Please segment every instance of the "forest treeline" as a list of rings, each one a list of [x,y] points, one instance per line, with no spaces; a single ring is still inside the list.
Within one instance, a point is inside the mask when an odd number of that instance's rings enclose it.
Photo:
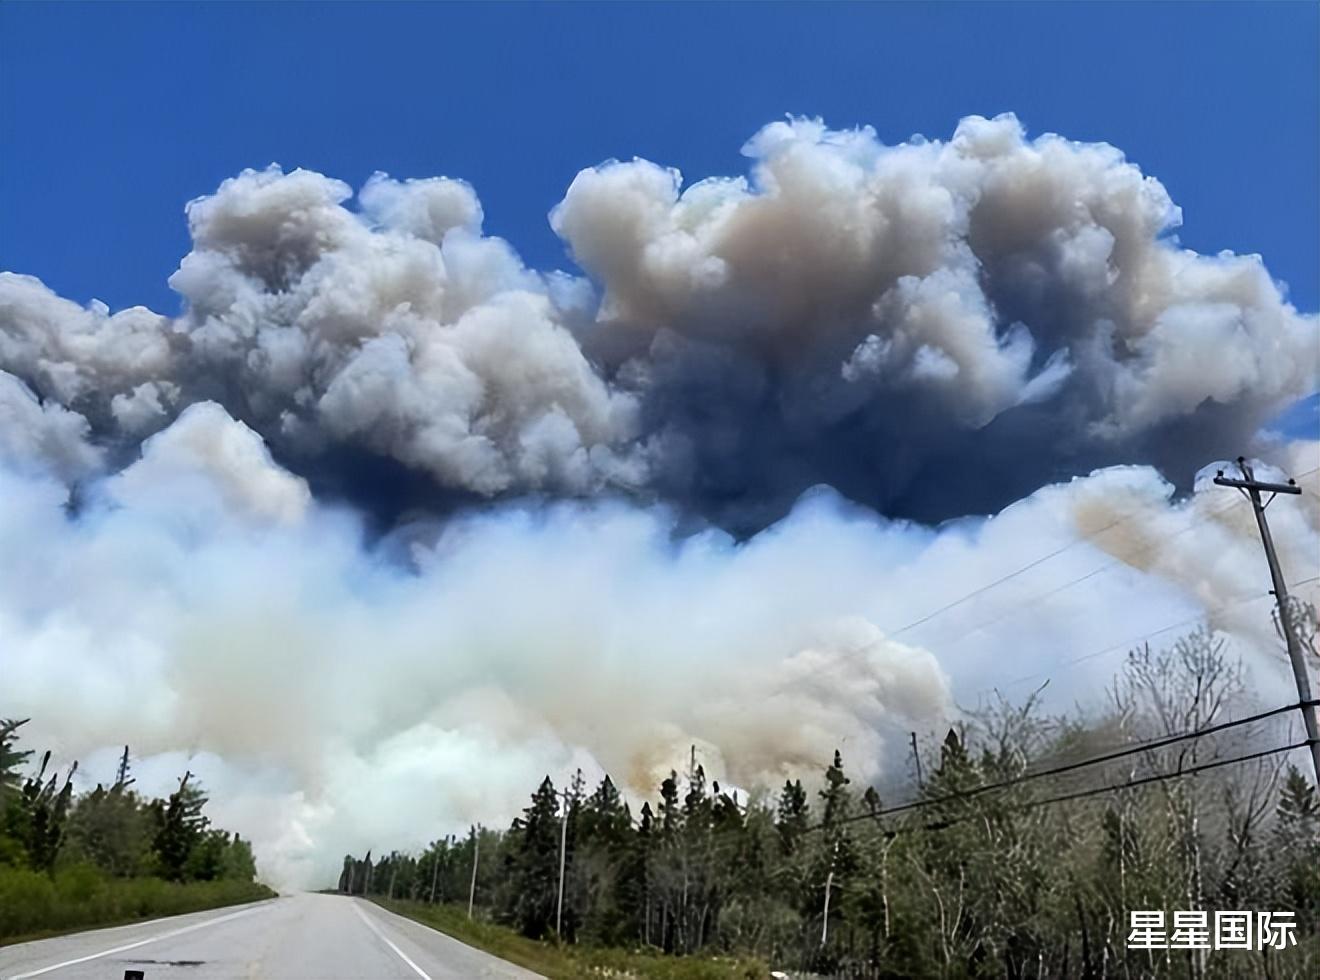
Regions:
[[[1297,711],[1171,743],[1169,739],[1251,714],[1248,675],[1210,632],[1197,632],[1164,651],[1133,650],[1099,708],[1086,717],[1051,717],[1040,711],[1040,691],[1016,705],[1001,698],[971,715],[923,752],[921,782],[881,790],[854,784],[838,751],[817,786],[790,779],[777,792],[746,799],[710,780],[696,760],[661,781],[657,796],[634,811],[608,776],[589,787],[578,772],[561,792],[547,775],[507,831],[480,828],[436,841],[422,853],[345,856],[338,887],[346,893],[475,906],[475,914],[535,938],[555,939],[563,841],[562,942],[692,954],[753,955],[775,969],[848,977],[1320,977],[1320,802],[1310,780],[1280,752],[1225,766],[1228,760],[1297,742]],[[1293,912],[1297,944],[1278,950],[1129,950],[1131,911],[1223,910]],[[1021,777],[1130,748],[1121,758],[1041,779]],[[1058,795],[1090,794],[1052,803]]]
[[[203,812],[208,797],[190,772],[183,775],[176,790],[165,798],[146,798],[134,790],[128,751],[125,747],[113,782],[78,795],[73,787],[76,762],[64,775],[51,771],[49,751],[28,775],[33,752],[19,747],[19,730],[26,721],[0,719],[0,942],[24,935],[190,911],[268,897],[274,893],[256,882],[256,867],[249,842],[213,826]]]

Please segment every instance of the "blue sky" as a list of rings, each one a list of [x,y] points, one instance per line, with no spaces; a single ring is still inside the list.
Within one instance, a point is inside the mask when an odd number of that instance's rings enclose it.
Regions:
[[[758,127],[787,113],[819,115],[836,128],[870,123],[890,143],[918,132],[944,138],[962,115],[1015,110],[1031,130],[1112,142],[1165,183],[1185,214],[1182,242],[1201,251],[1260,252],[1303,310],[1320,306],[1317,175],[1320,171],[1320,7],[1310,3],[1250,4],[645,5],[69,4],[0,4],[0,146],[0,267],[37,275],[69,298],[178,310],[165,280],[188,247],[182,205],[244,167],[277,163],[316,169],[359,185],[375,169],[402,177],[444,174],[470,179],[484,201],[488,231],[505,236],[538,268],[569,265],[545,218],[578,169],[611,157],[642,156],[680,168],[688,179],[745,171],[739,147]]]

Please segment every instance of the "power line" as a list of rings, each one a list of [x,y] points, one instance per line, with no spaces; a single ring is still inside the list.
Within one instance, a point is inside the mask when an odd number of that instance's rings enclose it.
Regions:
[[[1179,769],[1173,772],[1157,773],[1119,783],[1103,785],[1024,803],[1011,809],[1018,812],[1108,793],[1118,792],[1157,782],[1180,778],[1200,772],[1236,764],[1308,747],[1310,742],[1305,739],[1295,743]],[[805,833],[856,822],[877,819],[894,811],[890,810],[878,810],[839,819],[828,825],[819,824],[805,829]],[[917,829],[928,830],[941,829],[973,818],[971,815],[933,822],[910,828],[896,828],[885,831],[885,836],[891,838],[904,831]],[[1298,705],[1291,705],[1288,710],[1296,709]]]
[[[965,630],[942,646],[948,646],[1016,614],[1024,606],[1042,601],[1098,575],[1118,567],[1132,567],[1127,561],[1115,558],[1077,578],[1015,604],[998,616]],[[892,634],[888,634],[889,638],[929,621],[944,611],[980,594],[1061,552],[1133,517],[1135,512],[1110,524],[1104,528],[1074,542],[974,591]],[[1218,516],[1239,505],[1239,501],[1235,499],[1227,505],[1193,517],[1191,523],[1170,535],[1154,540],[1135,553],[1140,555],[1199,526],[1205,520]],[[863,647],[847,653],[842,657],[811,672],[815,674],[833,673],[848,662],[856,661],[867,648]],[[782,693],[792,682],[786,681],[769,692],[769,696]]]
[[[971,629],[967,630],[948,641],[948,645],[959,642],[967,637],[984,629],[988,626],[993,626],[997,623],[1011,617],[1017,613],[1020,606],[1042,601],[1052,597],[1059,593],[1094,577],[1115,568],[1122,567],[1130,568],[1134,566],[1128,562],[1121,559],[1112,559],[1107,563],[1081,576],[1070,581],[1064,582],[1054,588],[1013,606],[1001,614],[984,622],[979,623]],[[1174,532],[1166,538],[1153,540],[1138,550],[1138,555],[1143,555],[1148,552],[1157,545],[1169,542],[1173,539],[1178,538],[1197,527],[1207,519],[1214,518],[1231,510],[1239,504],[1236,498],[1234,501],[1223,507],[1218,507],[1213,510],[1200,515],[1194,515],[1188,526]],[[1165,633],[1180,626],[1188,625],[1197,622],[1204,618],[1203,614],[1173,624],[1144,637],[1139,637],[1136,639],[1142,639]],[[1106,647],[1102,650],[1081,657],[1073,660],[1068,660],[1067,664],[1079,663],[1083,660],[1106,654],[1124,645],[1116,645],[1112,647]],[[1305,578],[1301,581],[1293,582],[1290,588],[1294,588],[1299,585],[1307,585],[1314,581],[1320,580],[1320,576],[1314,576],[1310,578]],[[1254,596],[1243,600],[1239,600],[1228,606],[1221,606],[1220,610],[1230,608],[1234,605],[1238,605],[1242,602],[1248,602],[1257,600],[1258,596]],[[1320,473],[1320,465],[1315,468],[1311,469],[1294,479],[1302,479],[1316,473]],[[1043,671],[1040,674],[1028,675],[1024,678],[1020,678],[1008,683],[1015,684],[1021,683],[1025,680],[1030,680],[1043,675]],[[1217,610],[1206,610],[1206,612],[1217,612]],[[1272,593],[1265,593],[1265,596],[1271,596]],[[1120,520],[1114,523],[1122,523],[1122,520]],[[1109,527],[1115,526],[1111,523]]]
[[[960,633],[941,645],[949,646],[1017,614],[1023,607],[1041,602],[1097,576],[1119,568],[1133,568],[1132,562],[1119,558],[1112,558],[1104,564],[1082,575],[1015,604],[1003,612]],[[1200,515],[1195,515],[1187,526],[1169,535],[1155,539],[1140,548],[1129,557],[1143,556],[1156,548],[1194,529],[1206,520],[1221,515],[1239,505],[1239,501],[1235,499],[1228,505]]]
[[[982,586],[885,636],[891,639],[928,622],[940,615],[1086,541],[1090,540],[1138,515],[1139,510],[1123,516],[987,584]],[[969,636],[1016,614],[1020,607],[1042,601],[1096,576],[1119,567],[1133,567],[1127,560],[1115,558],[1079,577],[1015,604],[1000,615],[976,625],[952,638],[945,646],[957,643]],[[1206,520],[1222,515],[1241,503],[1235,499],[1226,505],[1192,517],[1188,525],[1169,535],[1154,540],[1137,550],[1136,555],[1144,555],[1156,547],[1194,529]],[[810,672],[816,674],[832,673],[844,664],[858,659],[864,651],[864,647],[847,653],[841,658]],[[1154,634],[1199,621],[1202,617],[1198,616],[1170,626]],[[783,693],[790,683],[786,681],[771,690],[767,696]],[[1299,480],[1320,471],[1319,466],[1294,477]],[[1115,648],[1106,648],[1086,657],[1098,656]]]
[[[896,637],[931,620],[945,612],[1035,567],[1132,519],[1140,514],[1142,510],[1135,510],[1116,519],[1096,530],[1088,533],[978,588],[902,627],[887,634],[891,638]],[[1194,515],[1191,523],[1163,540],[1169,540],[1193,529],[1207,518],[1217,516],[1228,511],[1238,504],[1234,500],[1231,504],[1202,515]],[[1059,588],[1070,586],[1115,566],[1128,563],[1116,559],[1103,566]],[[1320,466],[1295,477],[1298,481],[1320,471]],[[1152,542],[1138,553],[1143,553],[1161,542]]]
[[[1182,742],[1201,738],[1244,725],[1253,724],[1272,717],[1320,703],[1313,701],[1290,704],[1254,714],[1241,719],[1224,722],[1193,731],[1174,734],[1117,751],[986,784],[969,789],[918,800],[844,818],[835,822],[829,826],[917,810],[975,797],[985,793],[1005,789],[1038,779],[1058,775],[1152,751]],[[828,825],[818,824],[807,830],[822,829]]]
[[[1219,516],[1239,505],[1240,501],[1234,498],[1229,504],[1199,515],[1193,515],[1188,525],[1169,535],[1152,541],[1140,548],[1135,554],[1144,555],[1159,545],[1177,538],[1201,525],[1205,520]],[[1083,575],[1024,601],[1018,605],[1039,602],[1089,579],[1118,567],[1133,567],[1130,562],[1115,557],[1105,564]],[[968,636],[1011,616],[1017,611],[1015,607],[958,635],[948,642],[955,643]],[[1138,512],[1134,512],[1053,553],[1060,553],[1109,529],[1134,517]],[[951,608],[997,584],[997,581],[970,594],[946,607]],[[1037,564],[1039,560],[999,580],[1004,581]],[[1319,472],[1319,466],[1294,478],[1298,480]],[[925,622],[943,610],[938,610],[919,622]],[[1305,584],[1316,579],[1311,579],[1298,584]]]
[[[1004,686],[1012,686],[1049,675],[1058,668],[1072,666],[1116,651],[1132,649],[1137,644],[1168,632],[1205,621],[1207,617],[1216,613],[1224,612],[1237,606],[1271,597],[1273,593],[1265,592],[1204,610],[1198,614],[1157,629],[1065,661],[1058,662],[1049,669],[1022,676],[1006,682]],[[1320,575],[1293,583],[1289,587],[1296,587],[1320,580]]]
[[[1140,511],[1133,511],[1088,534],[1074,540],[1040,557],[1017,569],[974,590],[889,634],[891,638],[896,637],[927,622],[985,592],[1030,570],[1084,542],[1088,541],[1109,530],[1135,517]]]
[[[1177,770],[1171,773],[1159,773],[1117,784],[1108,785],[1061,795],[1025,804],[1023,808],[1027,809],[1084,798],[1109,792],[1117,792],[1155,782],[1164,781],[1226,766],[1250,761],[1309,746],[1310,740],[1304,739],[1296,743],[1211,762]]]

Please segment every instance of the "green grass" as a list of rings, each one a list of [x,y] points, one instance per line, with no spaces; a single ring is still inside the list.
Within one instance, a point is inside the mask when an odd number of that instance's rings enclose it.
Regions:
[[[0,946],[86,929],[127,924],[141,920],[205,910],[274,897],[275,891],[256,883],[230,880],[178,883],[152,878],[112,879],[87,866],[74,866],[58,872],[54,877],[32,871],[0,868]]]
[[[478,919],[468,921],[465,905],[429,905],[417,902],[375,900],[383,907],[445,933],[470,945],[555,980],[630,980],[763,980],[769,976],[768,968],[756,961],[747,959],[666,956],[652,951],[593,947],[576,945],[560,946],[529,939],[510,929]]]

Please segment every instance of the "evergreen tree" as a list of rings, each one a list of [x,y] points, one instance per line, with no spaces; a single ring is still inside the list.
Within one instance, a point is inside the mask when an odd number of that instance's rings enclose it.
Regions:
[[[656,846],[656,821],[649,802],[644,802],[639,815],[639,823],[625,879],[626,899],[634,918],[639,924],[636,929],[636,937],[647,946],[653,945],[653,922],[656,899],[655,876]]]
[[[12,853],[22,855],[27,866],[35,870],[49,872],[53,870],[56,858],[64,839],[66,820],[73,798],[72,778],[77,769],[76,761],[71,767],[61,788],[57,773],[46,777],[52,754],[48,751],[43,756],[38,773],[25,781],[16,799],[11,801],[4,814],[6,834],[16,842]]]
[[[580,915],[582,936],[595,942],[608,943],[620,941],[631,933],[631,924],[622,889],[625,874],[630,869],[632,822],[628,808],[608,774],[583,804],[579,825],[570,832],[574,840],[572,875],[575,914]]]
[[[1315,789],[1294,765],[1289,765],[1277,806],[1274,851],[1279,883],[1290,907],[1296,910],[1299,917],[1310,917],[1313,921],[1320,920],[1320,804]]]
[[[10,719],[0,719],[0,815],[13,796],[18,794],[24,782],[21,775],[21,769],[32,754],[31,750],[21,750],[17,748],[17,730],[23,725],[28,723],[29,719],[14,720]]]
[[[806,791],[799,780],[785,782],[780,794],[777,811],[776,824],[782,850],[785,856],[792,856],[797,852],[800,841],[808,826],[809,810]]]
[[[161,875],[170,880],[185,880],[189,868],[189,859],[194,849],[202,844],[210,820],[201,813],[207,800],[200,787],[192,781],[192,772],[187,772],[180,780],[179,787],[164,803],[157,801],[153,808],[157,829],[152,843]],[[209,868],[209,858],[199,860],[195,867]]]
[[[558,891],[560,832],[560,812],[559,797],[548,774],[531,798],[531,803],[524,811],[520,824],[516,829],[516,849],[512,856],[511,877],[514,883],[512,919],[523,934],[532,938],[542,938],[553,928]]]

